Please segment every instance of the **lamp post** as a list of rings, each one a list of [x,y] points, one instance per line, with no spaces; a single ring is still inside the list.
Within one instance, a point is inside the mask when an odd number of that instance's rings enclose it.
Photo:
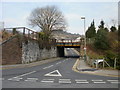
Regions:
[[[84,45],[85,57],[86,59],[86,34],[84,37]],[[84,20],[84,34],[86,31],[86,27],[85,23],[86,25],[85,17],[82,17],[80,18]]]

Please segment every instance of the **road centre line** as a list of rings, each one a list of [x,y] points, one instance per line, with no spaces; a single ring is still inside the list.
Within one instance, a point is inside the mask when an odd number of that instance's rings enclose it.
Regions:
[[[27,73],[14,77],[12,78],[16,78],[25,76],[36,72],[37,71],[34,71]]]

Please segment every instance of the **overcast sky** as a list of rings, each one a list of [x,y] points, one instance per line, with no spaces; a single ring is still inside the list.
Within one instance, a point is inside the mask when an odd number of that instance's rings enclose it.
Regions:
[[[11,2],[6,2],[4,1],[0,3],[0,9],[2,12],[2,14],[0,14],[0,22],[3,21],[4,21],[5,24],[3,25],[6,27],[13,27],[24,26],[30,28],[31,28],[28,24],[27,19],[31,12],[33,10],[38,7],[43,7],[49,5],[49,6],[54,5],[58,7],[61,12],[62,10],[64,17],[65,15],[66,20],[68,24],[67,31],[72,33],[76,33],[83,34],[84,32],[84,23],[82,19],[81,21],[81,16],[85,16],[86,18],[86,30],[90,24],[94,18],[96,29],[100,23],[101,20],[104,20],[106,25],[109,28],[112,24],[113,26],[112,20],[114,19],[116,21],[116,25],[117,25],[118,19],[118,2],[108,2],[110,1],[104,2],[93,2],[95,1],[87,2],[79,2],[75,0],[74,1],[66,2],[63,1],[55,2],[55,0],[50,2],[43,2],[45,0],[38,2],[38,0],[36,2],[32,0],[32,2],[28,1],[26,1],[26,2],[22,0],[22,1],[17,2],[14,0]]]

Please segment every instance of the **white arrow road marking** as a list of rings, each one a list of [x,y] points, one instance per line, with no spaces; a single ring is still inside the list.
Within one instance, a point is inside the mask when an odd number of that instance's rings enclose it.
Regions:
[[[45,76],[62,76],[58,70],[55,70],[49,73],[44,75]],[[57,74],[53,74],[56,72],[57,72]]]

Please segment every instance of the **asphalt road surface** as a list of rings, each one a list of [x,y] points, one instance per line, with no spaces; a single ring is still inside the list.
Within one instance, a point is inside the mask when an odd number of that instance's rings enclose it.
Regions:
[[[31,67],[22,68],[18,68],[2,70],[2,78],[0,80],[2,80],[2,88],[118,88],[118,78],[114,77],[109,77],[93,75],[88,74],[78,73],[72,70],[72,68],[75,63],[77,59],[77,58],[74,58],[75,55],[75,57],[78,55],[71,49],[67,49],[69,50],[66,50],[68,54],[68,56],[67,58],[63,58],[60,60],[59,60],[45,64]],[[74,56],[72,57],[68,57],[70,56]]]

